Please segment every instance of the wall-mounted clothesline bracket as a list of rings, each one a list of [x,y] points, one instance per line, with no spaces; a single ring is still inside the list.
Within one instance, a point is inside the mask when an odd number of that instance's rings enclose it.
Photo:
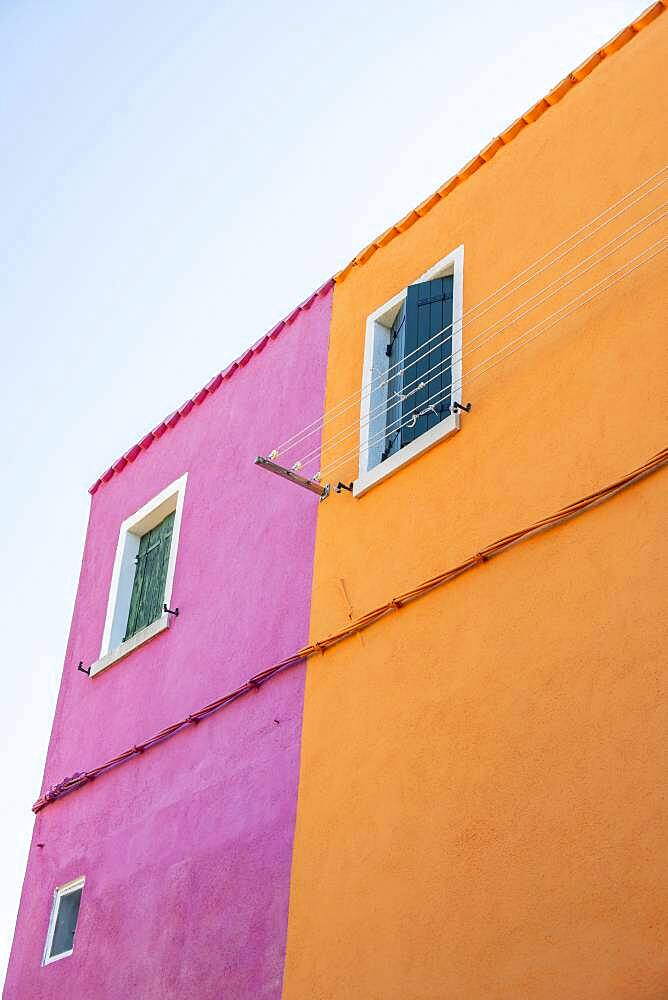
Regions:
[[[255,459],[254,464],[267,471],[272,473],[314,493],[319,496],[320,500],[326,499],[330,492],[330,488],[329,484],[324,485],[316,479],[310,479],[300,475],[292,469],[286,468],[265,457],[259,456]]]

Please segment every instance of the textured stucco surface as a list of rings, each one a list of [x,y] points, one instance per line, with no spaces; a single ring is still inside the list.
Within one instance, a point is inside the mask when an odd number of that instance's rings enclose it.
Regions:
[[[245,681],[252,673],[300,647],[307,638],[317,498],[258,470],[252,460],[322,412],[331,295],[320,296],[229,381],[93,496],[80,582],[43,787],[106,759]],[[167,998],[278,998],[281,990],[301,726],[303,668],[295,668],[258,692],[46,808],[37,817],[4,995],[7,1000],[49,1000],[66,996],[99,1000]],[[94,679],[76,672],[76,662],[98,659],[119,523],[186,471],[188,478],[172,597],[181,614],[170,628]],[[54,887],[81,875],[87,876],[73,956],[43,968],[40,964]]]
[[[668,996],[668,815],[664,790],[668,707],[665,676],[668,590],[665,522],[668,470],[544,537],[536,537],[308,663],[298,803],[283,1000],[564,1000],[657,1000]],[[464,382],[464,400],[474,403],[459,432],[358,499],[347,496],[318,509],[311,639],[320,639],[348,622],[341,579],[356,617],[470,556],[483,546],[634,469],[666,445],[666,253],[475,383]],[[359,387],[366,316],[456,247],[464,244],[464,311],[668,162],[665,77],[668,17],[662,15],[423,218],[335,286],[327,384],[328,407]],[[465,348],[473,336],[665,198],[665,187],[539,280],[464,330],[464,371],[665,233],[665,220],[477,354]],[[344,482],[355,477],[351,461],[336,472]]]

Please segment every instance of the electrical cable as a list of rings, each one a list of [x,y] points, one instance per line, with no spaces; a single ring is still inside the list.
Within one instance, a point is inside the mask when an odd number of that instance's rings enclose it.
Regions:
[[[121,753],[86,771],[78,772],[50,787],[32,806],[33,813],[37,813],[62,797],[84,786],[115,767],[137,757],[179,732],[202,721],[237,700],[248,695],[279,674],[317,654],[323,654],[330,648],[363,631],[385,617],[497,557],[520,542],[563,524],[620,493],[668,464],[668,448],[664,448],[643,464],[615,481],[543,518],[504,536],[476,552],[464,561],[419,584],[349,623],[346,627],[300,649],[290,656],[259,672],[234,690],[213,701],[143,741],[132,746]]]

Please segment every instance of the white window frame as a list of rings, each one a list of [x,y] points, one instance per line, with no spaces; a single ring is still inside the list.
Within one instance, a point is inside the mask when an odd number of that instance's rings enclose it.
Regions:
[[[50,956],[56,924],[61,902],[64,896],[83,888],[85,884],[85,875],[59,887],[54,890],[52,906],[46,940],[43,953],[42,964],[44,966],[60,960],[69,956],[73,953],[74,948],[54,956]],[[77,915],[77,927],[79,917]],[[76,936],[76,926],[75,928],[75,938]]]
[[[385,350],[391,339],[391,327],[407,294],[407,286],[367,317],[360,414],[360,452],[358,477],[353,484],[353,495],[358,497],[424,452],[459,430],[460,416],[457,410],[381,463],[380,458],[384,445],[383,430],[385,426],[388,388],[386,380],[377,378],[388,371],[390,362]],[[452,402],[461,402],[463,291],[464,246],[460,245],[409,284],[452,275],[453,280],[452,362],[451,368],[452,386]]]
[[[133,514],[122,522],[119,533],[109,593],[106,617],[99,658],[90,668],[90,677],[95,676],[169,626],[172,616],[166,613],[124,641],[135,575],[137,557],[141,537],[159,524],[171,513],[175,514],[164,593],[164,603],[170,607],[187,478],[185,474],[166,487],[161,492]]]

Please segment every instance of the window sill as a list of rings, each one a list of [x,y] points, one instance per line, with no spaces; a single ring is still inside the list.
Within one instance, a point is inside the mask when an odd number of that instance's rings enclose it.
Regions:
[[[156,635],[169,628],[171,615],[162,614],[159,618],[136,633],[117,647],[107,653],[91,665],[90,672],[91,678],[105,670],[150,640]]]
[[[378,483],[384,480],[425,452],[458,431],[460,426],[460,414],[456,412],[425,433],[385,461],[365,472],[360,474],[353,484],[353,496],[360,497]]]
[[[73,954],[73,949],[63,952],[45,959],[42,964],[46,966],[53,963],[70,956]]]

